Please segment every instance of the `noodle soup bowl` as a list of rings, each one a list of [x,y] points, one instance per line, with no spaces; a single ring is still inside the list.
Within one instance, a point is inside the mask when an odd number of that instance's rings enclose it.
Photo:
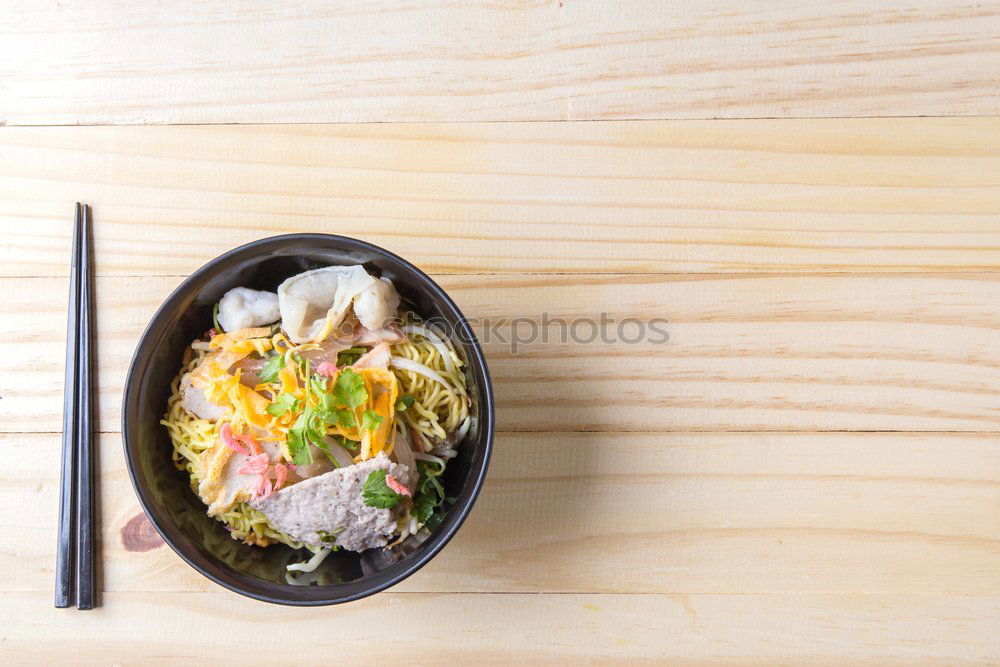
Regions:
[[[164,540],[184,561],[213,581],[242,595],[272,603],[306,606],[336,604],[371,595],[396,584],[422,567],[446,545],[469,514],[483,483],[489,463],[494,429],[494,408],[489,373],[480,345],[462,313],[448,295],[429,277],[407,261],[377,246],[352,238],[322,234],[293,234],[254,241],[212,260],[183,281],[157,310],[138,342],[126,382],[122,412],[122,430],[127,465],[135,491],[148,518]],[[392,279],[406,309],[442,324],[464,365],[471,403],[469,428],[442,477],[447,498],[454,499],[442,521],[426,535],[410,537],[391,550],[373,549],[360,553],[341,551],[332,552],[307,579],[314,583],[308,586],[287,577],[287,565],[308,560],[312,554],[277,543],[263,549],[233,539],[222,523],[206,515],[206,507],[190,488],[187,472],[177,470],[171,459],[172,445],[161,420],[166,410],[172,382],[181,369],[185,347],[212,326],[212,307],[228,289],[239,286],[272,291],[286,278],[318,266],[362,264],[371,274]]]

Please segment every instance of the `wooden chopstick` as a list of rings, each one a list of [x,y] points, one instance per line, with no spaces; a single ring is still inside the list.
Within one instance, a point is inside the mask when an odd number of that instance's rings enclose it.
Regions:
[[[94,608],[94,544],[95,524],[93,508],[93,480],[92,375],[92,339],[91,324],[92,316],[91,227],[91,210],[89,205],[83,205],[83,210],[80,240],[80,265],[79,344],[78,403],[76,436],[77,474],[76,486],[77,496],[77,528],[78,534],[77,557],[77,607],[82,610]]]
[[[75,576],[74,563],[76,513],[76,469],[78,392],[78,359],[80,296],[82,205],[77,202],[72,242],[65,370],[64,393],[64,411],[60,484],[60,496],[56,568],[55,607],[62,608],[72,606],[74,599]]]

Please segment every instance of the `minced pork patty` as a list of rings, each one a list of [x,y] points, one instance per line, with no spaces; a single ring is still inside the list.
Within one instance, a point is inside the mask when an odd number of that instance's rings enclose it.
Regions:
[[[320,530],[329,535],[336,534],[336,544],[343,549],[360,552],[375,547],[384,547],[396,528],[396,520],[391,509],[379,509],[365,504],[362,495],[362,485],[373,470],[384,469],[405,486],[409,480],[409,470],[407,466],[391,462],[384,454],[353,465],[340,468],[281,489],[265,499],[251,503],[267,516],[272,526],[295,540],[319,547],[328,547],[333,543],[321,540]]]

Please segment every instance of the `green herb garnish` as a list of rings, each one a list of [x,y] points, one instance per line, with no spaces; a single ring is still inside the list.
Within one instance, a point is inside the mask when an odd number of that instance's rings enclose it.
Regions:
[[[344,409],[340,409],[336,411],[337,422],[346,429],[350,429],[355,428],[357,423],[355,414],[352,410]]]
[[[362,486],[362,495],[365,504],[369,506],[384,509],[393,507],[401,501],[403,496],[397,493],[388,487],[386,480],[387,471],[384,469],[378,469],[372,471]]]
[[[284,366],[284,355],[278,354],[267,358],[258,375],[259,379],[265,383],[276,383],[279,378],[279,372]]]
[[[308,375],[310,363],[294,357],[295,362],[303,365],[307,377],[305,406],[309,404],[309,395],[315,396],[318,404],[307,408],[301,413],[289,432],[287,442],[292,461],[299,465],[312,462],[311,446],[316,446],[334,465],[339,467],[338,461],[330,450],[328,438],[340,437],[328,435],[328,428],[339,425],[347,429],[355,428],[358,423],[356,410],[368,400],[368,394],[362,376],[352,369],[345,369],[338,374],[336,382],[331,383],[328,377]],[[268,406],[268,412],[277,415],[283,414],[293,408],[298,408],[299,402],[292,403],[295,399],[283,394]],[[371,430],[377,429],[383,418],[370,410],[371,415],[364,415],[364,425]],[[358,451],[358,444],[341,438],[344,448],[354,452]]]
[[[280,416],[291,410],[297,410],[299,402],[291,393],[281,393],[274,401],[268,405],[266,409],[268,413],[274,416]]]
[[[287,441],[289,450],[295,464],[300,465],[311,463],[313,459],[311,451],[310,444],[315,446],[336,464],[336,459],[332,457],[324,439],[326,434],[326,423],[314,408],[308,408],[300,414],[295,423],[290,430]]]
[[[223,330],[220,325],[218,319],[218,315],[220,307],[220,302],[216,302],[213,308],[212,318],[214,327],[217,333],[223,333]]]
[[[307,367],[306,361],[297,353],[292,353],[290,356],[291,361],[297,365],[300,370],[305,376]]]
[[[445,470],[431,462],[419,461],[417,464],[419,479],[414,496],[414,503],[413,514],[420,523],[427,523],[432,516],[445,499],[444,489],[438,478]]]
[[[337,362],[337,366],[349,366],[356,362],[367,350],[363,347],[352,347],[338,353]]]
[[[337,407],[333,394],[327,388],[327,378],[310,377],[307,386],[318,400],[319,404],[306,408],[290,430],[288,440],[290,453],[305,461],[312,461],[312,456],[308,446],[316,446],[336,467],[340,467],[340,463],[330,450],[329,439],[339,437],[327,435],[329,428],[341,424],[348,428],[352,427],[356,422],[355,416],[352,410]],[[300,460],[292,459],[298,464]]]
[[[288,449],[293,461],[297,465],[304,465],[312,462],[312,457],[306,432],[308,427],[309,415],[309,410],[300,414],[292,428],[290,430],[287,439]]]
[[[335,543],[338,535],[344,531],[344,527],[340,527],[332,531],[325,531],[321,530],[317,531],[317,535],[319,535],[321,542],[326,543]]]
[[[395,404],[395,410],[399,412],[405,411],[414,404],[415,400],[413,396],[409,394],[401,395]]]
[[[309,378],[309,382],[314,393],[321,395],[329,391],[327,385],[328,379],[321,375],[314,375]]]
[[[373,431],[377,430],[384,418],[372,410],[364,410],[362,414],[362,427],[364,430]]]
[[[303,377],[306,378],[305,388],[305,404],[308,405],[309,404],[310,390],[311,382],[309,382],[310,374],[310,362],[307,358],[305,361],[305,367],[303,373]]]
[[[344,406],[354,409],[363,404],[368,399],[368,394],[364,384],[363,378],[354,370],[348,368],[341,371],[338,375],[336,383],[332,390],[333,398],[337,405]]]

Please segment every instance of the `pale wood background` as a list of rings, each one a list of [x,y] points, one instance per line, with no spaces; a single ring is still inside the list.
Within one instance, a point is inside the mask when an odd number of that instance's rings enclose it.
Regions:
[[[551,3],[346,5],[315,9],[43,4],[0,12],[0,118],[17,127],[0,128],[0,332],[8,353],[0,381],[0,523],[0,662],[246,662],[247,636],[288,637],[273,662],[504,662],[637,661],[914,664],[1000,661],[1000,135],[996,4],[842,2],[811,8],[796,4],[578,3]],[[434,275],[471,317],[666,318],[667,344],[537,344],[514,353],[496,340],[485,345],[497,391],[499,430],[491,473],[476,508],[453,542],[426,568],[390,591],[344,607],[307,610],[279,608],[241,598],[206,581],[148,533],[125,542],[122,532],[142,515],[125,471],[118,424],[121,389],[136,339],[160,301],[190,272],[219,253],[252,239],[296,230],[356,235],[401,253]],[[99,336],[102,606],[89,613],[51,608],[70,217],[77,199],[95,205]],[[378,120],[432,121],[924,114],[938,118],[869,118],[211,126],[175,123]]]
[[[611,0],[540,0],[464,2],[386,0],[277,3],[265,0],[209,2],[192,0],[158,3],[29,0],[10,4],[0,15],[0,120],[10,124],[308,122],[608,119],[961,115],[997,114],[1000,77],[1000,3],[897,0],[812,2],[793,0]]]

